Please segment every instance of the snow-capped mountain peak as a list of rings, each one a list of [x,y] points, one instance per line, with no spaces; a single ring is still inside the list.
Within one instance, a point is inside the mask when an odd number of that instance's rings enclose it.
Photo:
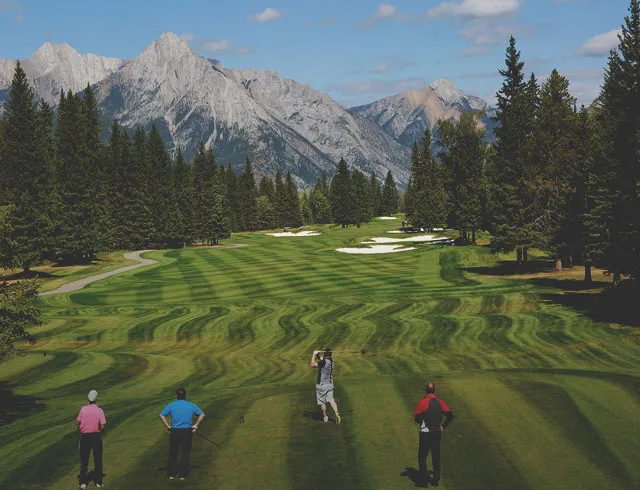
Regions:
[[[445,103],[452,104],[458,103],[464,95],[462,91],[458,89],[453,81],[447,78],[442,78],[437,80],[432,84],[430,86],[438,95]]]

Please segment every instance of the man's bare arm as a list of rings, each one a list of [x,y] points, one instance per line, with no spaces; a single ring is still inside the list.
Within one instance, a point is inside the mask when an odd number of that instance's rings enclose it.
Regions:
[[[171,429],[170,425],[167,420],[165,416],[161,414],[159,416],[163,423],[167,431],[170,431]]]
[[[194,428],[197,428],[204,418],[205,416],[204,412],[198,416],[198,417],[195,424],[194,423]]]
[[[317,368],[318,366],[317,364],[318,354],[323,351],[314,351],[310,362],[310,367],[313,368]],[[320,355],[320,359],[322,358]]]

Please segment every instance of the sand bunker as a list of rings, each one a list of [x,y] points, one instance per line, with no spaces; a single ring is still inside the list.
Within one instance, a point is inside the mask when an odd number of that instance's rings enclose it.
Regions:
[[[388,217],[384,216],[386,217],[378,217],[375,219],[382,220],[395,220],[398,218],[394,217]]]
[[[322,234],[318,232],[308,231],[303,231],[298,233],[287,232],[273,233],[269,234],[270,236],[281,237],[300,237],[317,236]]]
[[[388,243],[411,242],[428,242],[433,241],[442,240],[442,238],[437,238],[432,235],[420,235],[418,236],[412,236],[405,238],[379,237],[373,237],[370,241],[362,242],[364,244],[373,244]]]
[[[413,250],[418,250],[414,247],[405,247],[401,245],[375,245],[373,246],[364,248],[341,248],[336,250],[340,252],[354,254],[384,254],[388,253],[401,252]]]

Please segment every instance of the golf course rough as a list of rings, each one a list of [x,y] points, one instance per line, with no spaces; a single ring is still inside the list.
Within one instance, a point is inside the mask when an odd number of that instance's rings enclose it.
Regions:
[[[417,433],[411,415],[429,379],[457,417],[443,437],[442,488],[640,488],[640,337],[636,328],[599,323],[550,299],[557,292],[534,283],[487,274],[498,260],[483,247],[443,247],[419,243],[412,252],[360,256],[334,252],[338,248],[354,247],[389,230],[389,221],[376,220],[359,228],[313,227],[321,234],[301,240],[277,239],[261,233],[235,235],[227,242],[249,245],[235,248],[194,248],[146,253],[158,263],[95,282],[76,292],[41,297],[46,325],[33,330],[39,342],[24,355],[0,364],[0,489],[77,488],[78,460],[74,420],[90,389],[95,389],[108,419],[104,439],[105,487],[114,489],[175,488],[165,477],[169,438],[157,415],[181,385],[207,415],[198,431],[222,447],[194,437],[189,489],[232,488],[413,488],[413,482],[401,474],[416,466]],[[315,414],[315,372],[307,367],[312,350],[327,347],[358,352],[336,354],[336,396],[344,424],[322,424]]]

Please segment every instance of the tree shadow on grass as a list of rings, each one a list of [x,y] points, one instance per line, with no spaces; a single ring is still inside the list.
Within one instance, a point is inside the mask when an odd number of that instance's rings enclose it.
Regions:
[[[514,260],[503,260],[499,261],[493,266],[484,266],[470,267],[463,269],[464,271],[477,274],[491,276],[515,276],[525,274],[531,274],[547,272],[553,272],[555,265],[554,261],[544,258],[536,258],[530,260],[525,263],[519,264]]]
[[[52,274],[42,271],[36,271],[32,270],[25,273],[24,271],[20,270],[20,271],[5,275],[0,274],[0,282],[5,281],[13,281],[31,279],[48,279],[54,277]]]
[[[555,290],[559,292],[546,292],[539,295],[542,300],[570,308],[597,322],[610,323],[616,323],[627,326],[640,327],[640,315],[637,315],[637,305],[640,300],[640,288],[634,285],[632,281],[625,281],[618,287],[611,287],[611,282],[605,281],[594,281],[588,284],[580,278],[570,278],[540,277],[527,278],[526,282],[547,290]],[[515,261],[501,261],[492,267],[471,267],[463,270],[480,275],[501,277],[554,272],[554,263],[551,259],[537,258],[519,266]]]
[[[640,317],[637,313],[640,299],[640,291],[630,288],[619,287],[605,289],[599,293],[590,293],[582,292],[578,289],[573,290],[565,289],[565,293],[549,293],[540,295],[541,299],[570,308],[588,317],[597,322],[612,323],[634,327],[640,327]]]
[[[46,406],[41,402],[39,398],[26,395],[16,395],[8,384],[0,382],[0,427],[7,425],[17,419],[25,417],[31,414],[35,410],[42,409]]]

